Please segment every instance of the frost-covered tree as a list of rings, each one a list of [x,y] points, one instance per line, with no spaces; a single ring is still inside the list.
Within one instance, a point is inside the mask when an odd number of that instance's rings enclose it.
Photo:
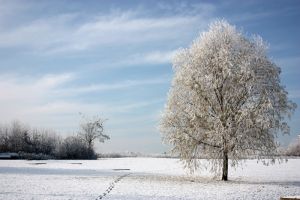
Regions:
[[[286,155],[291,156],[300,156],[300,135],[298,135],[298,138],[291,143],[289,145],[286,151]]]
[[[241,158],[250,155],[255,155],[258,159],[268,156],[274,156],[277,148],[276,137],[277,133],[289,133],[289,127],[284,120],[286,116],[290,117],[296,105],[287,99],[287,93],[280,82],[280,68],[267,57],[267,47],[260,37],[256,36],[249,38],[245,37],[241,32],[224,20],[219,20],[212,23],[208,31],[203,33],[193,42],[189,48],[181,50],[173,59],[174,76],[166,105],[161,121],[160,127],[164,141],[172,145],[172,151],[180,156],[186,167],[193,171],[199,167],[200,162],[196,159],[203,155],[209,158],[212,163],[212,172],[222,172],[222,180],[228,180],[228,158],[232,160],[232,166],[236,166]]]
[[[83,120],[80,125],[80,130],[79,135],[87,144],[90,149],[93,149],[93,144],[96,139],[99,139],[100,142],[104,142],[106,140],[110,139],[110,137],[108,135],[104,134],[104,126],[103,124],[105,120],[99,117],[88,118],[88,117],[83,116]]]

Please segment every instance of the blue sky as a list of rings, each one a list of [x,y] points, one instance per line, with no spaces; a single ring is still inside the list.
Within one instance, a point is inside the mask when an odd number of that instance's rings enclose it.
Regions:
[[[80,118],[79,111],[88,115],[98,115],[108,119],[105,124],[105,132],[111,136],[111,141],[97,146],[98,150],[106,152],[137,151],[148,153],[160,153],[166,151],[166,146],[161,145],[161,137],[157,129],[159,118],[164,106],[172,77],[171,59],[177,49],[187,47],[201,32],[207,30],[209,22],[219,18],[224,18],[244,31],[246,35],[259,34],[270,46],[269,55],[282,69],[281,78],[292,100],[300,106],[300,85],[298,80],[300,76],[300,38],[300,1],[293,0],[279,1],[155,1],[148,0],[118,1],[111,0],[87,1],[30,1],[0,0],[0,122],[6,123],[16,119],[36,127],[52,128],[62,135],[71,135],[76,132]],[[290,123],[291,129],[290,136],[280,137],[279,140],[286,145],[300,133],[300,113],[298,107]]]

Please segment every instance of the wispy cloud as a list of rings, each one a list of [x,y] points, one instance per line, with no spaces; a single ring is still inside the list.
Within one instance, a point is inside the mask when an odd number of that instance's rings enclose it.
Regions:
[[[1,92],[0,101],[7,100],[15,101],[16,105],[18,101],[28,101],[42,98],[47,96],[50,90],[52,90],[60,85],[70,81],[74,78],[74,75],[69,73],[70,74],[60,74],[56,75],[52,74],[48,74],[36,79],[32,79],[31,77],[23,77],[19,75],[11,75],[13,74],[5,75],[0,75],[0,88]]]
[[[122,90],[139,86],[146,85],[153,85],[167,83],[170,81],[170,78],[166,76],[151,79],[135,80],[128,80],[117,82],[112,83],[94,84],[84,86],[69,88],[63,88],[62,90],[58,90],[55,92],[56,94],[67,95],[76,95],[84,93],[95,92],[111,91],[116,90]]]
[[[75,74],[65,73],[63,74],[48,74],[38,78],[28,77],[23,77],[19,75],[4,75],[0,76],[0,88],[1,92],[0,101],[0,106],[1,110],[0,117],[0,121],[9,121],[15,119],[19,119],[34,125],[37,124],[41,126],[56,128],[60,129],[60,123],[63,128],[64,126],[61,122],[63,120],[66,126],[65,127],[73,127],[78,125],[73,121],[77,118],[79,112],[90,114],[100,113],[107,117],[112,116],[115,118],[121,113],[129,113],[134,110],[160,103],[161,104],[165,100],[161,99],[152,99],[141,101],[127,101],[109,102],[101,101],[96,103],[92,103],[84,101],[78,101],[71,97],[75,95],[81,95],[90,92],[102,92],[116,90],[121,90],[133,88],[144,85],[163,84],[168,82],[168,77],[164,76],[152,79],[130,80],[112,83],[113,84],[100,84],[72,87],[68,86],[78,78]],[[51,117],[55,116],[55,120]]]
[[[136,66],[140,66],[159,65],[170,64],[173,57],[176,54],[177,50],[172,50],[168,51],[154,51],[141,53],[137,53],[130,55],[129,55],[125,58],[115,61],[114,62],[105,64],[106,63],[102,63],[103,66],[107,68],[126,68]]]
[[[175,49],[174,51],[170,51],[164,52],[160,51],[152,52],[148,54],[147,53],[144,57],[144,60],[145,64],[150,63],[170,63],[172,59],[176,53],[177,52]]]
[[[197,29],[202,29],[207,22],[208,11],[204,11],[200,4],[197,9],[203,11],[193,15],[187,15],[183,14],[175,16],[152,17],[142,16],[142,11],[136,11],[112,12],[108,15],[99,15],[95,17],[84,17],[79,13],[67,13],[49,17],[40,18],[36,20],[29,21],[20,26],[0,30],[0,47],[4,48],[9,47],[20,47],[29,49],[33,52],[47,54],[70,52],[86,50],[105,45],[133,45],[139,43],[158,41],[172,41],[186,34],[197,25]],[[203,4],[206,9],[208,4]]]
[[[139,101],[130,103],[126,102],[122,103],[123,102],[117,102],[117,104],[113,102],[104,102],[90,103],[84,102],[68,101],[64,100],[56,101],[49,102],[44,104],[35,106],[34,108],[28,109],[28,113],[35,115],[46,115],[50,114],[61,115],[76,115],[80,112],[83,112],[87,114],[101,113],[107,117],[111,116],[115,116],[115,114],[127,113],[133,110],[138,109],[145,107],[151,106],[151,105],[164,102],[164,99],[157,99],[153,100],[143,101],[137,102]],[[125,120],[127,119],[122,119]]]
[[[54,97],[51,95],[52,91],[72,80],[73,75],[71,74],[46,75],[35,79],[31,77],[25,77],[18,75],[11,75],[1,75],[0,80],[0,88],[1,92],[0,99],[0,106],[1,110],[0,117],[0,121],[9,121],[15,119],[23,119],[26,121],[31,119],[30,114],[33,109],[37,106],[52,101]]]
[[[148,113],[148,115],[140,114],[133,117],[132,113],[137,110],[146,109],[163,103],[165,99],[154,99],[156,100],[138,101],[128,103],[116,102],[101,102],[93,103],[70,101],[63,100],[51,102],[39,105],[33,105],[22,111],[24,115],[19,115],[19,119],[32,125],[55,129],[64,133],[71,133],[76,130],[77,130],[80,118],[78,113],[82,112],[90,116],[97,115],[101,117],[109,119],[107,123],[107,131],[116,135],[124,133],[128,134],[128,130],[140,130],[152,128],[153,130],[153,121],[157,122],[157,118],[152,113]],[[144,124],[144,127],[137,126],[138,125]],[[135,134],[132,131],[131,134]]]
[[[216,11],[216,5],[215,5],[211,3],[203,2],[189,2],[181,1],[169,2],[159,1],[157,5],[161,10],[166,11],[177,14],[195,15],[199,15],[200,12],[201,14],[202,15],[210,15]]]

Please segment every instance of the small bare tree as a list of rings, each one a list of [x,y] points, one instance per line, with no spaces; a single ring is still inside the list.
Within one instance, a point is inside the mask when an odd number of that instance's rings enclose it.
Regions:
[[[165,109],[160,125],[164,141],[171,144],[174,152],[180,155],[186,166],[192,170],[199,168],[198,158],[202,155],[208,156],[213,163],[212,171],[222,171],[222,180],[228,180],[228,159],[231,158],[233,167],[242,158],[249,155],[255,155],[259,158],[266,156],[274,155],[277,148],[277,144],[275,139],[277,132],[288,133],[290,128],[284,120],[286,116],[290,116],[296,105],[287,99],[287,93],[280,82],[280,68],[267,57],[266,46],[260,37],[247,38],[233,26],[223,20],[212,23],[208,32],[204,32],[200,37],[196,39],[188,49],[184,49],[175,56],[173,63],[175,73]]]
[[[103,125],[106,120],[99,117],[88,118],[88,117],[83,116],[82,118],[83,120],[80,125],[80,128],[79,135],[86,143],[88,145],[89,149],[93,149],[94,142],[97,138],[101,142],[105,142],[103,141],[107,140],[111,138],[109,136],[104,134],[104,125]]]

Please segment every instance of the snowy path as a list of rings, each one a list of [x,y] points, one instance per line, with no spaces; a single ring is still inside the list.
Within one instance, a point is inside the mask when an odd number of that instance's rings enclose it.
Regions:
[[[97,200],[103,199],[104,197],[110,193],[115,186],[116,182],[117,183],[127,176],[128,176],[132,173],[128,173],[126,174],[125,174],[121,176],[120,176],[117,178],[112,182],[111,182],[109,186],[103,194],[99,195],[96,199]]]
[[[183,170],[180,162],[176,159],[142,158],[120,158],[118,159],[104,159],[89,161],[62,161],[54,160],[42,161],[46,164],[35,164],[40,161],[12,160],[0,160],[0,199],[23,200],[39,199],[52,200],[63,200],[67,199],[84,200],[95,200],[101,193],[102,199],[108,200],[136,199],[148,200],[153,199],[174,200],[185,199],[189,200],[208,199],[278,199],[282,196],[295,195],[300,195],[300,159],[292,159],[285,163],[268,166],[265,166],[253,160],[247,160],[244,166],[234,170],[230,167],[229,174],[230,181],[226,183],[217,180],[206,170],[200,170],[202,172],[191,177]],[[131,173],[120,181],[116,181],[128,173]],[[118,169],[127,169],[126,172]],[[204,164],[208,163],[203,159]]]

